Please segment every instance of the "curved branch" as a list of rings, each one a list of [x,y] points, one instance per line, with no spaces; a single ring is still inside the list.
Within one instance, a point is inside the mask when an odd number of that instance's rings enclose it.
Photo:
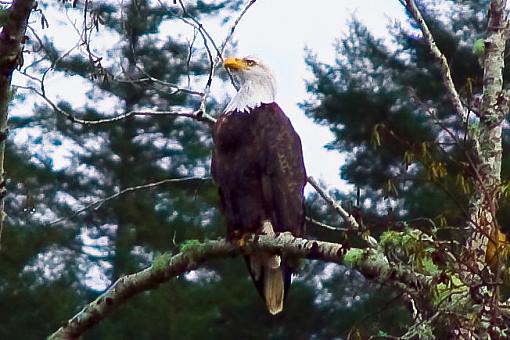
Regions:
[[[332,243],[293,237],[290,233],[280,233],[275,236],[263,235],[253,235],[236,242],[229,242],[223,239],[192,243],[186,246],[176,255],[162,255],[155,260],[152,266],[139,272],[119,278],[116,282],[95,300],[86,306],[49,337],[49,339],[75,339],[101,321],[112,311],[137,294],[155,288],[160,284],[186,272],[196,269],[202,264],[212,259],[232,257],[261,250],[273,253],[285,254],[287,256],[315,259],[329,262],[342,263],[356,269],[369,278],[380,282],[393,283],[397,286],[420,287],[428,286],[431,282],[429,277],[414,273],[403,266],[392,268],[385,256],[372,249],[365,250],[354,248],[348,249],[342,244]]]

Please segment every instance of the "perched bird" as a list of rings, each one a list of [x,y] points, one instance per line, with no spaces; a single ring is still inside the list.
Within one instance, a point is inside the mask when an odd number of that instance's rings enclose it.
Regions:
[[[306,176],[300,139],[289,120],[275,101],[276,87],[275,80],[269,68],[259,60],[253,57],[229,58],[224,60],[224,67],[228,68],[241,86],[213,127],[214,148],[211,167],[214,180],[219,187],[219,191],[222,209],[226,219],[228,240],[237,239],[248,233],[274,234],[280,232],[290,232],[296,237],[304,236],[304,197],[303,192],[306,181]],[[245,257],[248,268],[254,283],[263,298],[270,313],[276,314],[282,311],[284,300],[290,285],[293,268],[289,260],[280,255],[257,252]]]

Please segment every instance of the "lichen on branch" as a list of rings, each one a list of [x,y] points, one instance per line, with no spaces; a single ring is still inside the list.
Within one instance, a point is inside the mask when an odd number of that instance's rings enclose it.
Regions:
[[[382,252],[372,248],[367,249],[349,248],[341,244],[295,237],[288,233],[279,233],[274,236],[266,235],[252,235],[244,238],[240,241],[229,242],[223,239],[200,242],[195,240],[187,242],[176,255],[165,253],[155,258],[153,265],[139,272],[119,278],[115,283],[95,300],[87,305],[52,335],[48,339],[67,339],[76,338],[105,318],[109,313],[138,293],[152,289],[176,276],[198,268],[204,263],[213,259],[226,258],[242,255],[261,250],[296,258],[306,258],[343,264],[359,271],[367,277],[385,284],[394,282],[398,285],[423,286],[428,285],[429,279],[422,275],[412,273],[410,269],[404,266],[392,267]]]

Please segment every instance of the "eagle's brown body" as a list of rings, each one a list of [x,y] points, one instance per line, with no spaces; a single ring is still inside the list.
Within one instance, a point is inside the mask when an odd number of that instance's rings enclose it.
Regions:
[[[277,104],[273,103],[263,103],[247,112],[234,111],[225,113],[219,117],[213,129],[214,149],[212,163],[212,175],[219,188],[221,202],[227,225],[227,237],[231,239],[247,233],[261,233],[264,221],[270,221],[275,233],[289,231],[296,236],[303,236],[304,222],[304,199],[303,192],[306,181],[306,176],[300,139],[288,119]],[[264,287],[264,269],[261,274],[258,269],[253,268],[255,262],[247,257],[247,264],[256,286],[263,297],[268,301],[268,287]],[[291,279],[292,270],[284,258],[278,258],[278,263],[271,265],[278,270],[283,281],[283,288],[286,296]]]

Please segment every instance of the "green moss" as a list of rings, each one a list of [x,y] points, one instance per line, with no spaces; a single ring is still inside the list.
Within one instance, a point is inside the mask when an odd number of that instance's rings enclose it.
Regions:
[[[385,231],[380,237],[380,241],[379,243],[381,247],[385,248],[393,246],[401,243],[402,236],[402,232],[392,231]]]
[[[164,253],[155,257],[155,258],[153,261],[152,267],[156,269],[157,270],[161,270],[165,269],[168,265],[170,261],[170,260],[173,256],[171,253],[167,252]]]
[[[179,246],[181,252],[185,252],[189,251],[198,250],[202,245],[202,244],[199,240],[193,239],[189,240],[187,240],[180,244],[180,248]]]
[[[363,249],[353,248],[348,250],[344,257],[344,263],[349,266],[353,267],[360,264],[365,258],[365,252]]]
[[[478,39],[474,42],[472,50],[475,55],[478,56],[483,56],[485,52],[485,44],[484,39]]]

